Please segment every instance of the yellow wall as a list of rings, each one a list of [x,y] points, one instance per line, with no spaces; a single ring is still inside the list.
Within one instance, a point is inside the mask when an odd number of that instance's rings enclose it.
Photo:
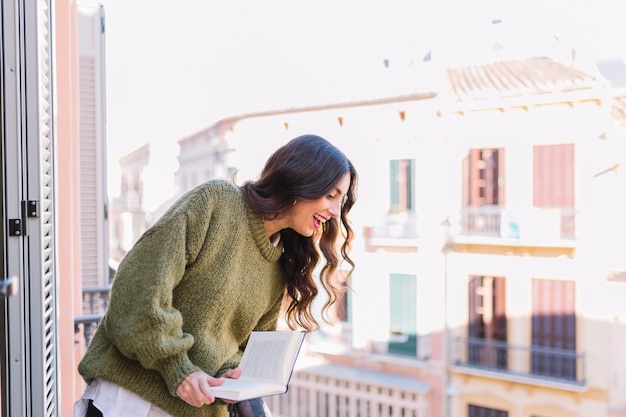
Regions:
[[[569,391],[513,382],[500,382],[477,376],[463,376],[455,375],[454,381],[463,385],[463,393],[453,397],[451,415],[458,417],[468,417],[468,405],[472,405],[506,411],[509,417],[555,416],[561,417],[606,416],[606,393],[592,389],[584,392]]]

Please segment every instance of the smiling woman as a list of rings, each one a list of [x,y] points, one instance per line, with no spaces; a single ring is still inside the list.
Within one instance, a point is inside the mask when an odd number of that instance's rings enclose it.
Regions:
[[[243,350],[252,331],[276,330],[281,312],[292,329],[312,330],[319,327],[310,309],[319,291],[312,272],[320,265],[320,280],[327,295],[325,311],[337,300],[340,289],[334,284],[340,263],[355,267],[348,254],[354,233],[347,217],[356,200],[357,172],[350,160],[326,139],[315,135],[305,135],[293,139],[274,152],[267,161],[258,179],[245,182],[240,186],[225,180],[210,180],[185,194],[139,239],[120,264],[113,282],[108,310],[79,366],[79,371],[89,386],[75,408],[75,416],[138,417],[158,416],[225,417],[228,411],[225,401],[215,399],[209,387],[223,384],[225,378],[237,378],[241,375],[238,366]]]
[[[275,152],[268,160],[258,180],[245,182],[242,189],[253,208],[263,215],[268,236],[280,233],[281,239],[285,244],[285,254],[281,259],[281,263],[288,276],[293,276],[293,280],[287,280],[287,291],[291,299],[286,316],[292,326],[296,324],[308,329],[317,324],[310,310],[310,305],[317,293],[317,289],[311,275],[319,260],[319,250],[325,256],[326,262],[320,277],[329,296],[329,302],[325,306],[325,311],[337,299],[338,291],[332,284],[332,278],[339,264],[339,255],[352,265],[347,253],[353,234],[347,216],[356,200],[357,173],[351,162],[334,146],[320,136],[306,135],[292,140]],[[343,239],[340,254],[336,254],[334,247],[339,236]]]

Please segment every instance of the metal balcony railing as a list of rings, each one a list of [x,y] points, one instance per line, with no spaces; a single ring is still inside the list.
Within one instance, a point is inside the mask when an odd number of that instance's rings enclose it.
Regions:
[[[524,211],[511,210],[501,206],[488,205],[490,206],[466,206],[461,209],[456,219],[451,219],[450,230],[452,237],[463,236],[515,239],[520,240],[542,240],[546,241],[563,240],[576,240],[576,223],[578,214],[574,208],[535,208]]]
[[[412,211],[402,211],[404,212],[389,213],[382,217],[378,223],[364,226],[363,231],[367,245],[371,247],[384,246],[389,246],[412,247],[417,246],[417,242],[419,237],[418,230],[418,218],[416,213]]]
[[[482,370],[499,372],[505,377],[509,375],[521,376],[541,380],[582,386],[586,383],[585,364],[585,355],[572,350],[538,346],[520,346],[512,345],[506,342],[487,340],[479,338],[457,338],[454,342],[452,363],[456,366]]]
[[[82,343],[86,348],[89,344],[97,327],[103,316],[103,314],[96,314],[94,315],[86,315],[74,318],[74,330],[75,334],[82,334],[82,340],[76,340],[75,343]]]
[[[85,287],[83,290],[83,315],[74,318],[74,331],[76,335],[81,334],[81,337],[74,343],[82,343],[85,347],[89,345],[92,337],[108,306],[111,286],[105,286]]]
[[[83,302],[83,314],[103,314],[108,307],[111,285],[105,285],[103,286],[95,286],[83,288],[82,296]]]

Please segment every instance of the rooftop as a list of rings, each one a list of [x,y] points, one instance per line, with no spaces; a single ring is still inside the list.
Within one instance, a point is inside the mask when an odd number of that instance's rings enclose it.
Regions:
[[[562,63],[546,57],[534,57],[521,60],[512,60],[489,63],[448,68],[446,74],[449,81],[449,94],[451,99],[455,101],[477,100],[524,96],[590,89],[597,85],[599,80],[595,77],[573,66]]]

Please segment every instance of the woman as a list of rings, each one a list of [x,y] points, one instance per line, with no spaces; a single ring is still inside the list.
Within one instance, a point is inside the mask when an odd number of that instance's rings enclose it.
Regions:
[[[292,328],[315,329],[318,325],[310,309],[318,290],[312,274],[322,256],[324,260],[320,273],[320,280],[329,298],[324,307],[324,313],[336,301],[339,291],[332,282],[342,262],[355,267],[347,252],[354,233],[346,217],[356,200],[357,171],[345,155],[325,139],[314,135],[304,135],[291,140],[269,157],[258,179],[238,186],[223,180],[211,180],[186,193],[139,239],[120,264],[112,287],[109,307],[79,367],[79,371],[89,386],[75,406],[75,417],[101,415],[105,417],[188,416],[227,416],[227,404],[212,397],[209,387],[222,384],[225,378],[237,378],[240,374],[238,364],[247,339],[253,330],[275,330],[283,304],[287,323]]]

